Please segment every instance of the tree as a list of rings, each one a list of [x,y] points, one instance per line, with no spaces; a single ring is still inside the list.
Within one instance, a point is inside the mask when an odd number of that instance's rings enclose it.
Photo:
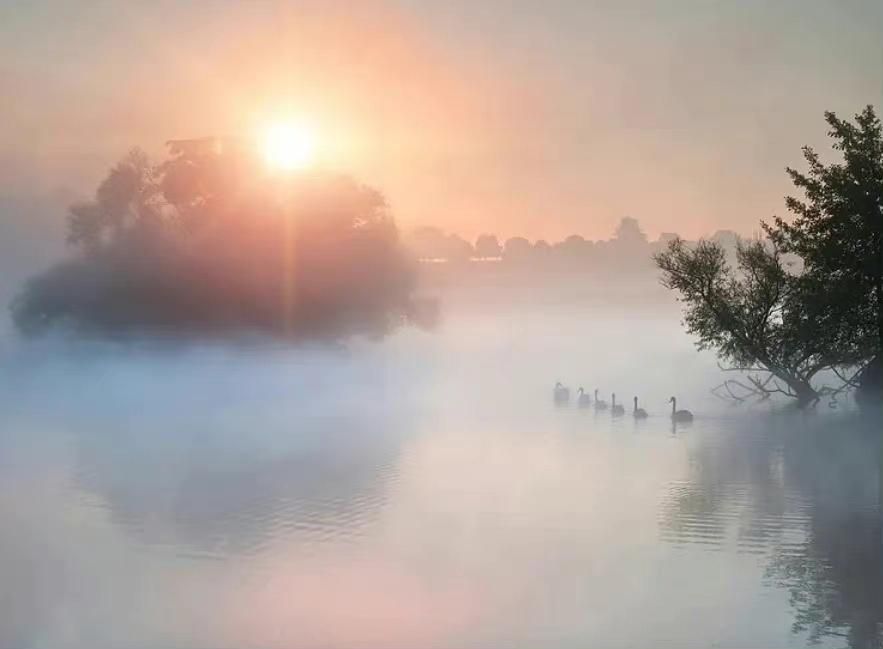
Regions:
[[[92,251],[116,237],[133,224],[146,225],[160,219],[159,190],[155,182],[155,171],[144,152],[136,148],[131,151],[113,168],[99,186],[92,201],[77,203],[69,207],[67,239],[70,243]]]
[[[630,217],[623,217],[615,230],[614,237],[599,247],[600,258],[603,264],[614,268],[623,273],[630,273],[651,271],[653,267],[650,257],[650,247],[646,235],[641,229],[638,220]]]
[[[532,250],[530,242],[525,237],[513,237],[506,240],[502,254],[505,261],[513,262],[521,262],[530,258]]]
[[[630,217],[623,217],[615,230],[614,237],[614,241],[618,243],[633,247],[643,246],[647,244],[647,239],[646,235],[641,229],[637,219]]]
[[[878,403],[883,402],[883,218],[883,127],[870,105],[850,123],[826,112],[834,149],[842,153],[843,161],[826,165],[809,146],[802,150],[810,169],[805,174],[788,167],[787,172],[805,199],[787,197],[786,205],[797,217],[790,223],[776,216],[773,224],[762,223],[769,243],[736,244],[736,274],[728,266],[723,247],[716,242],[702,242],[692,251],[680,239],[670,242],[666,251],[654,257],[663,274],[663,284],[682,293],[688,330],[698,335],[700,348],[713,348],[737,370],[753,368],[768,372],[776,391],[786,392],[804,405],[831,388],[815,388],[811,381],[821,370],[830,369],[842,379],[841,389],[858,385]],[[767,395],[768,381],[752,380],[753,390]],[[797,264],[787,270],[782,260],[785,253],[796,257]],[[786,389],[778,387],[777,380],[784,383]]]
[[[573,234],[568,236],[562,241],[554,246],[555,248],[567,256],[576,258],[585,257],[592,252],[593,242],[587,240],[580,235]]]
[[[473,246],[466,240],[455,234],[450,234],[446,239],[446,249],[445,258],[451,263],[458,263],[463,264],[468,262],[472,257],[474,253]]]
[[[825,113],[834,149],[842,155],[843,161],[825,165],[810,146],[803,149],[808,168],[806,174],[788,167],[787,172],[805,198],[787,197],[786,206],[796,217],[791,223],[776,216],[773,225],[763,224],[768,235],[782,251],[794,253],[801,258],[804,267],[799,281],[812,315],[828,332],[828,337],[836,340],[842,354],[854,363],[873,362],[875,367],[865,376],[876,376],[877,399],[883,399],[883,383],[880,379],[880,366],[883,361],[883,216],[883,127],[872,106],[867,106],[852,122],[840,119],[832,112]]]
[[[814,402],[825,389],[815,387],[812,380],[823,369],[837,365],[840,359],[830,356],[822,341],[807,334],[801,299],[794,280],[783,265],[779,250],[760,241],[739,244],[736,251],[737,265],[735,270],[728,265],[724,249],[717,243],[701,240],[693,249],[678,238],[671,241],[664,252],[655,255],[655,261],[663,273],[662,284],[680,293],[684,308],[684,322],[688,332],[698,336],[698,349],[714,349],[721,360],[729,365],[728,369],[749,372],[750,387],[736,381],[724,384],[731,397],[741,400],[745,395],[732,392],[733,385],[763,396],[778,392],[797,399],[801,407]]]
[[[23,333],[38,333],[59,325],[94,334],[114,336],[157,332],[198,335],[249,330],[282,337],[338,339],[357,334],[380,336],[403,322],[426,321],[427,310],[413,298],[414,270],[400,244],[398,232],[382,194],[345,176],[318,173],[277,176],[263,175],[253,159],[220,147],[217,151],[180,150],[164,163],[154,166],[138,151],[116,165],[97,189],[95,200],[70,210],[68,240],[80,253],[29,281],[12,305],[14,322]]]
[[[661,232],[655,244],[661,247],[665,247],[672,241],[680,237],[677,233],[667,232]]]
[[[711,241],[719,244],[726,249],[728,248],[732,249],[736,248],[741,238],[737,233],[731,230],[717,230],[710,238]]]
[[[502,250],[496,235],[490,234],[482,234],[477,239],[475,245],[475,255],[479,258],[497,258],[501,256]]]

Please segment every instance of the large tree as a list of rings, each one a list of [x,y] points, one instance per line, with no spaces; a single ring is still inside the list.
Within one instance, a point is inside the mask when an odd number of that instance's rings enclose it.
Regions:
[[[678,237],[654,258],[663,272],[662,285],[679,292],[684,306],[684,323],[688,332],[697,336],[699,349],[714,349],[728,368],[749,373],[749,391],[765,395],[778,392],[797,399],[801,406],[817,400],[821,389],[812,382],[821,370],[838,364],[838,359],[828,354],[825,345],[805,334],[800,301],[796,286],[778,250],[759,241],[738,244],[736,255],[736,267],[729,266],[726,252],[720,244],[704,240],[692,247]]]
[[[248,154],[230,147],[174,147],[171,156],[160,164],[151,164],[143,153],[135,151],[113,167],[91,201],[72,206],[68,220],[68,238],[76,254],[30,281],[13,304],[13,318],[22,332],[36,333],[61,325],[80,331],[115,336],[132,333],[199,334],[249,330],[291,338],[340,338],[355,334],[380,335],[406,320],[425,321],[425,308],[413,299],[414,271],[400,244],[397,230],[382,194],[349,178],[323,173],[271,175]]]
[[[878,366],[883,350],[883,199],[883,127],[872,106],[868,106],[851,121],[841,119],[831,112],[825,114],[833,147],[842,157],[842,161],[825,164],[812,148],[804,147],[804,156],[809,167],[805,173],[791,168],[787,170],[794,184],[803,194],[803,198],[787,197],[786,205],[796,218],[790,221],[777,217],[772,225],[764,224],[767,233],[783,251],[795,253],[802,259],[801,289],[806,296],[805,307],[815,321],[835,338],[841,352],[855,363],[865,363],[875,359]]]
[[[864,388],[879,376],[883,341],[883,149],[883,129],[871,106],[855,116],[855,123],[839,119],[834,113],[826,113],[834,148],[844,160],[826,165],[812,148],[803,148],[809,171],[787,170],[795,186],[803,192],[804,198],[787,197],[786,205],[797,217],[790,222],[776,217],[772,225],[763,223],[769,241],[739,246],[735,268],[730,268],[720,245],[703,241],[693,250],[677,239],[655,258],[663,273],[663,284],[679,291],[686,306],[687,329],[699,336],[700,346],[715,349],[737,369],[755,367],[769,372],[788,387],[786,391],[803,403],[814,400],[813,377],[823,370],[854,373],[844,381],[855,384],[856,371],[863,371]],[[790,269],[783,262],[783,254],[796,260]],[[874,385],[878,402],[883,396],[879,381]]]

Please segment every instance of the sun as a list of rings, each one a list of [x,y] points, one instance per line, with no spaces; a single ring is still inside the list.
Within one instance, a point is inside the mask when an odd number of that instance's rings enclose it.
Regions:
[[[269,125],[264,132],[262,142],[262,151],[267,164],[273,169],[288,171],[294,171],[306,169],[314,164],[316,155],[317,139],[315,130],[305,123],[282,122]]]

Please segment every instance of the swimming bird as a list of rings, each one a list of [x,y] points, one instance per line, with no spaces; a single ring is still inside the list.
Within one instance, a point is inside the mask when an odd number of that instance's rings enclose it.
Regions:
[[[616,404],[616,397],[615,393],[612,393],[612,401],[611,412],[612,416],[620,416],[624,414],[624,407],[620,404]]]
[[[669,399],[672,404],[672,408],[671,419],[676,422],[689,422],[693,421],[693,414],[688,410],[676,410],[676,398],[673,396]]]
[[[648,417],[648,413],[642,408],[638,408],[638,398],[636,395],[633,399],[634,404],[633,415],[634,419],[643,419]]]
[[[594,393],[594,406],[596,410],[606,410],[608,406],[607,405],[606,401],[599,399],[598,394],[599,390],[595,388]]]
[[[569,403],[570,394],[570,390],[557,381],[553,393],[553,399],[555,403],[561,405]]]
[[[578,407],[583,408],[589,407],[591,403],[591,399],[589,395],[584,391],[583,387],[579,387],[578,392]]]

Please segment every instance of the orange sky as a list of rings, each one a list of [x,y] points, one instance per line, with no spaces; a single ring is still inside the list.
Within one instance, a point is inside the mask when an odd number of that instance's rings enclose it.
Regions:
[[[782,210],[782,196],[788,187],[782,167],[800,162],[800,145],[824,143],[823,109],[852,113],[867,103],[883,104],[879,65],[883,58],[883,9],[874,3],[784,0],[780,3],[671,2],[531,2],[492,0],[480,3],[405,0],[366,2],[290,2],[130,3],[47,1],[5,4],[0,11],[0,90],[11,100],[0,123],[0,194],[23,191],[50,192],[61,186],[88,193],[114,159],[136,144],[158,154],[165,139],[216,134],[250,134],[263,123],[291,113],[314,122],[320,133],[322,165],[348,171],[385,192],[402,226],[432,224],[473,237],[483,231],[556,239],[576,231],[590,238],[607,237],[621,216],[636,216],[652,236],[671,229],[693,237],[726,227],[750,233],[759,219]]]

